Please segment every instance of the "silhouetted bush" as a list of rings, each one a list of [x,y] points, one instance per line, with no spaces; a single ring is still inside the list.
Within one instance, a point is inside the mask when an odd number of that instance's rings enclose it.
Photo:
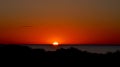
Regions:
[[[120,51],[117,51],[113,53],[111,52],[109,52],[105,54],[90,53],[86,51],[81,51],[77,49],[72,47],[67,49],[62,49],[64,48],[58,49],[55,51],[46,51],[43,49],[32,49],[26,46],[14,45],[1,45],[0,48],[0,61],[3,62],[16,62],[21,61],[22,64],[24,61],[25,65],[27,61],[28,63],[29,61],[29,65],[35,63],[35,64],[40,66],[41,65],[52,65],[56,64],[61,65],[76,65],[80,66],[85,65],[83,66],[90,65],[94,66],[95,64],[102,65],[106,64],[109,65],[114,64],[112,65],[116,65],[118,64],[119,66],[120,60]]]

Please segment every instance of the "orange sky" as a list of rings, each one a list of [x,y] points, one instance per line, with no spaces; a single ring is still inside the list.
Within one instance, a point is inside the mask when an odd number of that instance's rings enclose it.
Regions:
[[[5,0],[1,0],[0,3],[1,4],[0,9],[0,43],[5,43],[10,44],[14,43],[15,44],[50,44],[55,41],[57,41],[61,43],[62,44],[93,44],[91,43],[98,44],[102,44],[100,43],[107,44],[105,43],[114,44],[120,44],[120,5],[120,1],[116,0],[90,0],[92,1],[86,0],[87,1],[81,0],[50,0],[35,0],[37,1],[29,0],[20,0],[22,1],[16,0],[11,0],[9,3],[9,0],[3,1]]]

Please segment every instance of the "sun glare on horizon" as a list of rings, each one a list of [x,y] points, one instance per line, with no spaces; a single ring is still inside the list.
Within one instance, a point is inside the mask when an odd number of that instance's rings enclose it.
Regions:
[[[58,46],[59,44],[59,43],[55,41],[54,43],[53,41],[53,44],[54,46]]]

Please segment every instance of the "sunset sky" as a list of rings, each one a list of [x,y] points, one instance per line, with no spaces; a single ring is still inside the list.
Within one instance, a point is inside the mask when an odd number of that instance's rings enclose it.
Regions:
[[[52,42],[57,41],[61,44],[120,44],[120,0],[0,0],[0,43],[7,44],[51,44]]]

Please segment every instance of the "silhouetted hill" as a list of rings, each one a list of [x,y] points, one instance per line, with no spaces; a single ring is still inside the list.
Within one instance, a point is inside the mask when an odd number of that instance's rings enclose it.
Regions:
[[[24,63],[25,64],[29,63],[27,64],[29,65],[34,64],[39,66],[44,65],[44,66],[49,65],[55,65],[57,64],[58,66],[71,65],[69,66],[73,65],[84,66],[90,65],[95,66],[97,64],[98,66],[107,65],[119,65],[120,61],[120,51],[117,51],[114,53],[109,52],[105,54],[90,53],[85,51],[81,51],[75,48],[70,47],[72,48],[65,49],[61,48],[62,49],[58,49],[55,51],[46,51],[43,49],[32,49],[26,46],[14,45],[1,45],[0,48],[0,61],[3,63],[7,63],[5,64],[12,62],[14,65],[17,61],[19,65],[20,63],[20,65]]]

